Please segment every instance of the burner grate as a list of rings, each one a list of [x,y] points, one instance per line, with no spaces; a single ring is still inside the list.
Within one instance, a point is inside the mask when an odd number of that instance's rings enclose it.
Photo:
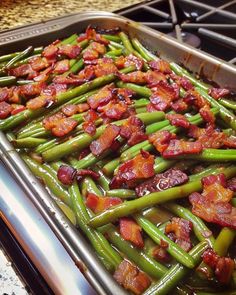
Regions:
[[[117,11],[117,13],[148,26],[161,32],[166,33],[178,39],[179,41],[184,42],[231,63],[236,64],[236,0],[231,1],[225,0],[155,0],[153,1],[145,1],[140,4],[121,10]]]

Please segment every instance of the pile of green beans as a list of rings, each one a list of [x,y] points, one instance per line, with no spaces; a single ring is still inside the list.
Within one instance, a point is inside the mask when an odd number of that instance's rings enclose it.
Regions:
[[[165,130],[185,138],[183,128],[172,126],[170,121],[166,119],[166,113],[162,111],[148,112],[147,109],[152,91],[149,87],[120,81],[119,75],[137,71],[134,64],[125,67],[115,74],[108,74],[85,82],[78,86],[70,86],[67,91],[57,94],[54,103],[48,109],[40,108],[36,110],[27,109],[0,121],[0,130],[4,131],[30,170],[46,187],[53,199],[71,222],[82,231],[106,269],[113,275],[122,261],[127,259],[150,278],[151,284],[143,295],[186,294],[235,294],[236,278],[235,270],[226,293],[224,289],[215,279],[212,269],[202,261],[202,255],[209,246],[221,257],[229,256],[236,236],[236,230],[227,227],[215,228],[192,213],[188,197],[192,193],[202,191],[202,177],[223,173],[228,180],[236,176],[236,150],[205,148],[201,153],[179,156],[172,159],[165,159],[158,153],[148,139],[131,146],[120,136],[116,137],[120,145],[115,152],[111,147],[98,157],[91,152],[80,158],[81,152],[89,148],[90,144],[101,136],[108,125],[122,126],[129,118],[114,120],[104,125],[101,118],[95,121],[96,131],[93,136],[83,131],[83,125],[87,111],[70,116],[79,123],[74,130],[62,138],[58,138],[44,128],[43,120],[59,112],[67,105],[85,103],[91,96],[96,94],[106,85],[132,90],[135,94],[132,105],[137,117],[144,123],[146,135]],[[187,183],[160,191],[153,192],[138,198],[134,189],[121,187],[114,189],[110,189],[110,182],[123,164],[139,155],[141,150],[150,152],[155,156],[154,167],[155,174],[161,173],[173,167],[182,167],[190,177]],[[209,86],[196,78],[178,64],[170,62],[171,71],[179,76],[188,78],[198,93],[208,102],[216,119],[216,126],[223,126],[225,134],[234,137],[236,129],[236,103],[228,98],[215,99],[208,94]],[[119,57],[133,55],[143,61],[142,72],[150,71],[149,62],[160,59],[143,46],[137,38],[130,39],[126,33],[120,32],[114,35],[102,34],[102,37],[109,41],[104,56],[116,62]],[[7,74],[9,70],[28,63],[33,56],[42,56],[43,47],[34,48],[30,46],[23,51],[0,56],[0,88],[34,83],[30,80],[18,79]],[[185,251],[165,234],[165,227],[173,216],[190,221],[192,225],[191,241],[193,246],[189,252]],[[122,237],[117,224],[122,217],[131,217],[141,229],[145,247],[141,249]],[[83,58],[83,53],[93,41],[86,39],[78,43],[78,35],[74,34],[59,42],[62,44],[79,44],[82,48],[81,54],[75,59],[69,59],[70,69],[61,76],[66,77],[78,73],[86,67]],[[72,185],[63,185],[58,179],[57,172],[61,165],[69,165],[78,170],[87,169],[97,173],[99,177],[96,181],[87,175],[78,181],[74,179]],[[85,205],[88,193],[94,194],[100,198],[119,198],[123,202],[96,214]],[[166,251],[170,257],[170,262],[159,262],[152,253],[155,247],[162,247],[163,243],[168,244]],[[184,114],[191,125],[204,126],[204,121],[200,114],[190,109],[190,113]],[[208,287],[208,278],[203,274],[205,269],[212,275],[211,280],[217,283],[214,289]],[[192,173],[192,168],[199,164],[204,167],[199,173]],[[236,207],[236,199],[235,194],[231,201],[232,206]],[[184,97],[186,91],[180,87],[180,97]],[[173,84],[172,80],[168,78],[168,83]]]

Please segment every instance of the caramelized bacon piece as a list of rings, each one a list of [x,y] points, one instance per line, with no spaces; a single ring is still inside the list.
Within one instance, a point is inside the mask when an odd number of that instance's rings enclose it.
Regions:
[[[131,99],[135,94],[135,92],[129,89],[125,88],[116,88],[112,89],[112,95],[114,99],[119,101],[123,101],[127,104],[130,105],[132,103]]]
[[[104,106],[102,106],[98,107],[97,111],[103,113],[107,118],[114,119],[120,119],[127,110],[128,107],[127,107],[126,103],[125,103],[121,101],[116,103],[114,100],[113,100]]]
[[[16,77],[24,77],[32,73],[33,72],[34,72],[30,64],[23,64],[15,68],[9,70],[10,75],[12,75]]]
[[[191,222],[182,218],[174,217],[171,220],[171,222],[167,224],[165,228],[165,232],[171,240],[172,240],[177,244],[184,250],[187,252],[192,248],[192,244],[191,242],[190,235],[193,226]]]
[[[110,183],[110,188],[118,188],[122,185],[125,185],[127,187],[132,188],[136,186],[140,181],[151,177],[155,174],[154,167],[154,156],[145,151],[141,150],[140,154],[139,154],[132,159],[124,163],[119,166],[118,172],[114,177]]]
[[[161,153],[167,148],[170,141],[171,140],[176,138],[176,135],[171,133],[170,132],[166,130],[161,130],[163,131],[158,131],[154,133],[149,136],[149,142],[153,144],[158,152]]]
[[[227,188],[234,192],[236,192],[236,177],[232,178],[227,181]]]
[[[110,86],[105,86],[95,94],[91,96],[87,99],[87,102],[92,109],[96,109],[99,106],[107,104],[112,98],[112,87]]]
[[[83,149],[81,152],[80,152],[78,160],[79,159],[80,160],[84,158],[85,157],[90,154],[90,149],[88,148]]]
[[[201,151],[202,153],[202,145],[200,142],[194,141],[196,142],[191,142],[180,139],[181,140],[176,139],[172,139],[169,143],[168,147],[166,148],[162,154],[163,157],[166,158],[172,158],[176,156],[188,154],[199,154]]]
[[[56,58],[57,54],[59,49],[58,48],[55,44],[50,44],[49,46],[45,47],[42,53],[43,56],[47,58]]]
[[[140,71],[136,71],[131,73],[126,74],[120,73],[118,72],[117,74],[119,78],[120,79],[124,82],[128,82],[140,84],[145,84],[146,82],[146,73]]]
[[[47,117],[44,118],[42,122],[43,125],[46,130],[50,130],[57,125],[57,124],[60,120],[65,118],[65,115],[61,112],[59,112],[51,116]]]
[[[130,116],[127,120],[121,127],[120,136],[124,138],[128,139],[128,144],[131,146],[136,144],[147,139],[148,137],[145,133],[145,126],[143,122],[138,118],[135,116]]]
[[[218,100],[220,98],[224,97],[230,93],[231,92],[227,89],[221,88],[210,88],[208,92],[210,96],[211,96],[215,99]]]
[[[139,248],[143,248],[144,244],[141,232],[142,232],[142,230],[140,226],[131,218],[127,217],[122,217],[124,218],[120,218],[119,224],[120,232],[121,235],[124,240],[129,241],[134,245]]]
[[[51,131],[53,135],[58,137],[62,137],[66,135],[72,131],[78,124],[78,123],[75,119],[71,118],[64,118],[60,120],[56,123],[56,126],[51,129]]]
[[[183,99],[184,98],[179,98],[179,99],[171,103],[171,107],[175,112],[180,113],[178,112],[183,112],[187,110],[188,106]]]
[[[11,113],[12,109],[12,106],[6,102],[5,101],[1,101],[3,102],[0,102],[0,119],[4,119],[8,117]]]
[[[194,105],[197,109],[200,109],[206,105],[210,105],[209,104],[197,91],[190,89],[191,90],[187,91],[184,97],[184,101],[190,106]]]
[[[74,59],[79,55],[82,50],[82,48],[78,45],[67,44],[63,44],[59,46],[59,54],[65,55],[66,56],[70,58],[70,59]]]
[[[115,280],[127,290],[128,290],[137,295],[141,295],[150,285],[151,281],[147,275],[143,272],[142,272],[135,266],[126,260],[123,260],[118,267],[114,274],[114,276]]]
[[[94,68],[95,76],[98,77],[99,77],[112,74],[116,74],[117,72],[117,68],[113,62],[113,60],[109,58],[105,57],[103,58],[98,60],[97,64]]]
[[[203,191],[202,194],[195,192],[189,196],[190,203],[193,205],[192,212],[196,215],[200,217],[208,222],[212,222],[220,225],[230,227],[236,230],[236,209],[229,203],[233,195],[233,191],[226,188],[226,180],[224,174],[217,175],[212,175],[202,178]]]
[[[143,60],[139,58],[132,54],[131,54],[127,56],[122,56],[118,57],[115,61],[115,65],[119,68],[117,69],[121,69],[134,65],[139,72],[142,69],[143,65]]]
[[[178,99],[179,95],[179,88],[176,88],[175,85],[170,85],[166,82],[164,81],[160,81],[154,91],[150,98],[151,103],[155,106],[156,110],[164,111],[170,107],[172,101]]]
[[[49,96],[43,95],[41,95],[37,97],[29,100],[26,105],[28,109],[35,110],[43,107],[47,107],[53,104],[54,100],[54,98]]]
[[[89,61],[97,60],[99,57],[99,53],[95,50],[91,48],[87,48],[83,53],[83,56],[84,62]]]
[[[53,83],[57,84],[74,85],[80,85],[84,83],[85,82],[86,82],[85,80],[78,78],[75,76],[64,76],[60,75],[62,76],[57,76],[53,79]]]
[[[85,133],[87,133],[92,136],[95,135],[96,131],[96,126],[94,122],[89,121],[85,121],[82,126],[83,129]]]
[[[167,263],[171,260],[171,256],[169,254],[166,250],[166,249],[168,246],[168,244],[166,248],[162,246],[157,245],[152,251],[152,256],[158,261],[163,263]]]
[[[159,84],[157,84],[161,81],[165,81],[165,82],[167,81],[166,77],[163,73],[155,71],[150,71],[150,70],[146,72],[145,79],[148,84],[148,87],[152,88],[153,87],[158,87]]]
[[[188,181],[188,177],[185,173],[180,170],[173,168],[168,170],[163,173],[157,174],[152,178],[138,185],[135,189],[136,195],[139,196],[143,196],[151,193],[154,192],[162,191],[175,186],[186,183]]]
[[[53,83],[47,86],[47,87],[42,89],[42,94],[44,94],[48,96],[54,96],[58,94],[66,91],[67,89],[67,85],[65,84],[57,84]]]
[[[42,70],[46,68],[51,65],[50,59],[49,61],[47,58],[39,56],[35,56],[35,57],[30,58],[29,63],[34,71],[38,71],[37,72]]]
[[[109,44],[109,40],[107,40],[102,36],[95,31],[95,29],[90,26],[88,26],[86,30],[85,34],[81,34],[78,38],[77,41],[80,42],[86,39],[91,40],[93,40],[102,44],[107,45]]]
[[[236,146],[236,136],[231,135],[231,136],[225,138],[223,141],[224,146],[231,148],[234,148],[235,150]]]
[[[103,44],[96,42],[92,42],[89,47],[94,50],[98,52],[99,54],[104,55],[106,52],[106,48]]]
[[[27,109],[26,108],[24,105],[17,104],[13,104],[11,105],[13,109],[11,112],[11,115],[16,115],[16,114],[21,112]]]
[[[81,169],[77,170],[76,178],[78,182],[79,181],[81,180],[85,177],[88,176],[94,179],[94,180],[98,180],[100,176],[98,173],[88,169]]]
[[[79,75],[71,75],[72,78],[78,78],[79,80],[88,81],[89,81],[95,78],[96,77],[95,74],[94,67],[90,65],[87,66],[82,70],[77,74]]]
[[[21,102],[20,87],[16,86],[12,86],[9,90],[10,95],[8,99],[8,102],[18,104]]]
[[[23,85],[19,87],[20,89],[20,94],[24,97],[30,97],[35,96],[40,94],[42,90],[46,87],[46,85],[45,83],[37,82],[35,83],[34,83]]]
[[[190,123],[189,122],[185,116],[180,114],[167,114],[166,116],[166,120],[167,118],[170,122],[172,126],[173,125],[177,127],[181,127],[186,128],[186,129],[190,127]]]
[[[53,67],[51,66],[47,68],[43,71],[42,71],[38,74],[33,77],[33,80],[37,82],[46,82],[48,79],[53,69]]]
[[[86,199],[86,206],[91,209],[94,213],[98,213],[103,211],[111,207],[119,204],[123,202],[122,201],[120,198],[112,197],[100,197],[92,193],[88,193]]]
[[[11,89],[6,88],[8,87],[2,87],[4,88],[0,88],[0,102],[5,101],[7,101],[9,98],[11,94]]]
[[[76,176],[77,172],[77,170],[70,166],[66,165],[61,165],[57,173],[57,177],[60,182],[65,185],[71,185],[73,182]]]
[[[194,87],[190,80],[188,78],[179,76],[173,73],[171,73],[170,77],[180,86],[186,90],[186,91],[189,90],[193,89]]]
[[[220,283],[227,284],[229,283],[233,273],[235,265],[233,259],[226,257],[221,257],[216,254],[213,249],[209,248],[203,253],[202,257],[204,262],[212,268],[215,273],[216,277]]]
[[[215,121],[215,117],[211,110],[209,105],[206,105],[202,107],[199,111],[200,114],[203,120],[211,125],[214,125]]]
[[[171,74],[172,72],[170,66],[170,65],[167,61],[159,59],[160,60],[155,60],[151,61],[148,63],[151,69],[154,70],[161,72],[164,74]]]
[[[86,103],[82,103],[77,105],[73,104],[69,104],[62,107],[62,113],[69,117],[77,113],[81,113],[86,111],[89,110],[89,105]]]
[[[62,74],[70,69],[70,67],[69,60],[67,59],[63,59],[65,60],[61,60],[59,61],[55,64],[53,72],[57,74]]]

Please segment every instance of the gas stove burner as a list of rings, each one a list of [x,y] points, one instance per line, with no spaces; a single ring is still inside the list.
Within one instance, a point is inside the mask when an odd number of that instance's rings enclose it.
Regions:
[[[183,42],[191,46],[196,48],[200,48],[201,43],[201,39],[195,34],[183,31],[179,34],[181,34],[181,38]],[[176,31],[171,31],[173,32],[168,33],[168,35],[173,37],[176,38],[178,37],[176,35]]]

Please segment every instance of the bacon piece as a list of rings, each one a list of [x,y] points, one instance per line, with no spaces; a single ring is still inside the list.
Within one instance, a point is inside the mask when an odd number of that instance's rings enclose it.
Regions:
[[[51,106],[54,102],[54,97],[52,97],[44,95],[41,95],[37,97],[29,100],[26,105],[28,109],[35,110],[43,107],[47,107]]]
[[[140,71],[136,71],[131,73],[126,74],[120,73],[118,72],[117,74],[119,78],[120,79],[124,82],[128,82],[140,84],[145,84],[146,82],[146,73]]]
[[[70,58],[70,59],[74,59],[79,55],[82,50],[82,48],[78,45],[67,44],[63,44],[59,46],[59,54],[65,55],[66,56]]]
[[[53,135],[58,137],[62,137],[66,135],[72,131],[78,124],[78,123],[75,119],[71,118],[66,118],[59,120],[56,124],[56,126],[51,129],[51,131]]]
[[[45,47],[42,53],[42,57],[43,56],[47,58],[56,58],[57,54],[59,49],[58,48],[55,44],[50,44],[49,46]]]
[[[95,50],[91,48],[87,48],[83,53],[83,57],[84,61],[90,61],[97,60],[99,57],[99,53]]]
[[[52,83],[42,90],[42,94],[49,96],[54,96],[58,94],[66,91],[67,89],[67,85],[65,84],[58,84]]]
[[[166,120],[167,118],[170,122],[172,126],[173,125],[177,127],[181,127],[186,128],[186,129],[190,127],[190,123],[189,122],[185,116],[180,114],[167,114],[166,116]]]
[[[106,52],[106,48],[103,44],[96,42],[92,42],[89,47],[94,50],[98,52],[99,54],[104,55]]]
[[[87,121],[83,123],[82,126],[83,129],[85,133],[87,133],[92,136],[95,135],[96,131],[96,126],[94,122]]]
[[[171,103],[171,107],[175,112],[180,113],[178,112],[183,112],[187,110],[188,106],[184,101],[183,98],[181,98]]]
[[[27,109],[26,108],[24,105],[14,104],[10,105],[12,106],[13,110],[11,111],[11,115],[15,115]]]
[[[73,182],[76,176],[77,172],[77,170],[70,166],[66,165],[61,165],[57,173],[57,177],[60,182],[65,185],[71,185]]]
[[[47,68],[43,71],[33,77],[33,80],[37,82],[46,82],[48,79],[53,69],[53,67],[51,66]]]
[[[136,116],[132,116],[127,119],[127,120],[121,127],[120,136],[124,138],[128,139],[128,144],[131,146],[136,144],[142,141],[147,139],[148,137],[145,133],[145,126],[143,122],[138,118]]]
[[[45,83],[37,82],[35,83],[34,83],[23,85],[19,87],[20,89],[20,94],[26,98],[34,96],[39,95],[43,89],[44,89],[46,85]]]
[[[90,109],[84,116],[84,120],[90,122],[95,122],[99,117],[98,115],[94,110]]]
[[[184,97],[184,101],[190,106],[194,105],[197,109],[200,109],[206,105],[210,105],[209,104],[197,91],[190,89],[191,90],[187,91]]]
[[[154,156],[145,151],[141,150],[140,154],[139,154],[132,159],[124,163],[119,166],[118,172],[114,177],[110,183],[110,187],[111,189],[115,188],[119,188],[121,185],[125,185],[127,187],[132,188],[136,186],[140,181],[151,177],[155,174],[154,167]]]
[[[85,80],[81,79],[78,78],[74,76],[75,77],[70,76],[66,76],[60,75],[62,76],[57,76],[53,79],[53,83],[56,84],[74,85],[80,85],[84,83],[85,82],[86,82]]]
[[[123,260],[118,267],[115,272],[114,275],[115,280],[127,290],[128,290],[137,295],[141,295],[150,285],[151,281],[147,275],[139,270],[137,267],[126,260]]]
[[[235,150],[236,146],[236,136],[231,135],[231,136],[225,138],[223,141],[224,146],[231,148],[234,148]]]
[[[234,192],[236,192],[236,177],[232,178],[227,181],[227,188]]]
[[[0,102],[7,101],[9,98],[11,94],[11,89],[6,88],[8,87],[2,87],[4,88],[0,88]]]
[[[89,110],[89,105],[86,103],[82,103],[77,105],[73,104],[69,104],[62,107],[62,113],[69,117],[77,113],[81,113],[86,111]]]
[[[201,143],[196,141],[195,142],[191,142],[180,139],[181,140],[176,139],[172,139],[167,147],[162,154],[163,157],[166,158],[173,158],[180,155],[191,154],[197,154],[201,153],[203,148]]]
[[[129,241],[134,245],[139,248],[143,248],[144,247],[144,243],[141,232],[142,232],[142,230],[140,226],[131,218],[127,217],[122,217],[124,218],[120,218],[119,225],[120,233],[123,239],[127,241]]]
[[[82,150],[79,155],[78,159],[80,160],[84,158],[88,155],[90,154],[90,149],[88,148],[86,148]]]
[[[77,171],[76,177],[77,181],[83,180],[82,179],[87,176],[88,176],[94,179],[94,180],[98,180],[100,177],[100,175],[98,173],[88,169],[80,169],[78,170]]]
[[[51,116],[47,117],[44,118],[42,122],[43,125],[46,130],[50,130],[57,125],[57,124],[60,120],[65,118],[65,115],[61,112],[59,112]]]
[[[112,87],[110,86],[105,86],[95,94],[89,97],[88,96],[87,102],[92,109],[96,109],[99,106],[107,104],[112,98]]]
[[[161,262],[166,263],[170,262],[171,258],[171,257],[164,247],[158,245],[153,248],[155,249],[152,249],[152,255],[157,261]],[[168,245],[167,246],[168,248]]]
[[[62,74],[69,70],[70,68],[69,60],[67,59],[63,59],[65,60],[61,60],[59,61],[55,64],[53,72],[57,74]]]
[[[221,88],[210,88],[208,92],[210,96],[211,96],[215,99],[218,100],[220,98],[224,97],[230,93],[231,92],[227,89]]]
[[[203,253],[202,257],[204,262],[212,268],[215,273],[216,277],[220,283],[227,284],[229,283],[233,273],[235,265],[233,259],[226,257],[221,257],[216,254],[213,249],[209,248]]]
[[[192,248],[192,244],[191,242],[190,235],[193,226],[191,222],[182,218],[172,217],[171,222],[167,224],[165,228],[165,232],[171,240],[172,240],[177,244],[184,250],[187,252]]]
[[[6,102],[5,101],[1,101],[3,102],[0,102],[0,119],[4,119],[8,117],[11,113],[12,109],[12,106]]]
[[[96,140],[93,141],[90,145],[90,149],[94,156],[99,156],[111,146],[115,139],[119,134],[121,128],[115,125],[108,125],[101,136]]]
[[[220,225],[230,227],[236,230],[236,209],[229,203],[233,195],[233,191],[226,188],[226,180],[223,174],[217,175],[211,175],[207,177],[202,178],[203,191],[202,194],[195,192],[189,196],[190,203],[193,205],[192,212],[196,215],[200,217],[208,222],[212,222]]]
[[[214,125],[215,121],[215,117],[211,110],[209,105],[206,105],[202,107],[199,111],[200,114],[203,120],[211,125]]]
[[[157,84],[161,81],[165,81],[165,82],[167,81],[166,77],[163,73],[155,71],[150,71],[150,70],[146,72],[145,79],[148,84],[148,87],[152,88],[154,87],[158,87],[159,84]]]
[[[10,69],[9,71],[10,75],[12,75],[16,77],[23,77],[28,75],[32,73],[33,72],[34,72],[30,64],[25,64],[21,65],[15,68]]]
[[[127,55],[129,56],[121,56],[116,59],[115,64],[119,69],[125,68],[134,65],[139,72],[142,69],[143,65],[143,60],[139,58],[132,54]]]
[[[18,86],[13,86],[8,90],[10,91],[9,94],[8,102],[10,103],[19,104],[21,102],[20,87]]]
[[[94,213],[98,213],[103,211],[111,207],[119,204],[123,202],[122,201],[120,198],[112,197],[100,197],[92,193],[88,193],[86,199],[86,206],[91,209]]]
[[[164,81],[160,81],[157,85],[157,86],[150,98],[151,103],[155,106],[156,110],[164,111],[170,107],[172,101],[178,99],[179,95],[179,89],[172,85],[170,85],[166,82]]]
[[[188,177],[185,173],[178,169],[173,168],[168,170],[163,173],[157,174],[152,178],[138,185],[135,189],[136,195],[139,196],[143,196],[151,193],[154,192],[162,191],[175,186],[186,183],[188,181]]]
[[[35,56],[35,57],[30,58],[29,63],[34,71],[38,71],[37,72],[42,70],[46,68],[51,65],[52,61],[51,63],[47,58],[39,56]]]
[[[81,34],[78,38],[77,41],[80,42],[86,39],[91,40],[93,40],[102,44],[107,45],[109,44],[109,40],[107,40],[102,36],[95,31],[95,29],[90,26],[88,26],[86,30],[85,34]]]
[[[123,101],[127,104],[130,105],[132,103],[131,99],[135,94],[135,92],[129,89],[125,88],[116,88],[112,89],[112,95],[114,99],[119,101]]]
[[[185,89],[183,90],[190,90],[194,88],[193,84],[191,82],[188,78],[179,76],[173,73],[171,73],[170,77],[180,86],[183,88]]]
[[[95,74],[94,67],[89,65],[87,66],[82,70],[77,74],[79,75],[71,75],[72,78],[78,78],[79,80],[88,81],[89,81],[95,78],[96,77]]]
[[[166,130],[161,130],[163,131],[158,131],[154,133],[149,136],[149,142],[153,144],[158,152],[161,153],[167,148],[170,141],[171,140],[176,138],[176,135],[171,133],[170,132]]]
[[[123,102],[114,103],[116,102],[114,101],[110,101],[109,103],[104,106],[98,107],[97,111],[102,113],[107,117],[111,119],[120,119],[127,110],[127,105]]]
[[[171,74],[172,72],[170,66],[170,65],[167,61],[159,59],[159,60],[150,61],[149,63],[148,63],[151,69],[154,70],[161,72],[164,74]]]
[[[103,59],[99,59],[97,64],[94,68],[96,78],[97,77],[99,77],[112,74],[116,74],[117,72],[117,68],[113,62],[113,60],[109,58],[101,58]]]

